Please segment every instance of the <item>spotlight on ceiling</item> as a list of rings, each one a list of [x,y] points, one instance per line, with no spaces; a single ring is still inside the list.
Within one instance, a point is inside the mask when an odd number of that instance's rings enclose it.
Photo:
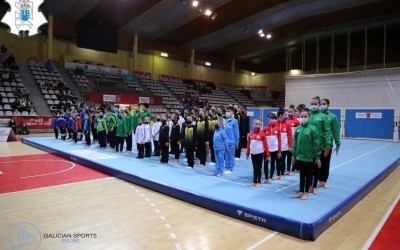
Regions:
[[[197,7],[199,4],[199,2],[197,1],[193,1],[192,4],[193,7]]]
[[[210,16],[212,13],[213,12],[209,9],[207,9],[204,14],[207,16]]]
[[[259,35],[263,33],[263,30],[261,28],[258,32]]]
[[[209,62],[205,62],[206,67],[207,66],[211,66],[211,63]]]
[[[161,56],[164,57],[168,57],[168,53],[162,52],[161,51]]]
[[[254,76],[257,74],[255,72],[251,72],[251,75]]]
[[[272,38],[272,36],[269,32],[266,36],[267,40],[268,39]]]
[[[218,16],[218,15],[216,12],[213,16],[212,14],[211,20],[214,21]]]

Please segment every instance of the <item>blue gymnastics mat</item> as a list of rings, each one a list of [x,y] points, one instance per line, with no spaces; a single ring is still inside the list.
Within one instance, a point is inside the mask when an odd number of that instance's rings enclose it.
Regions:
[[[99,149],[98,145],[86,146],[81,142],[75,144],[70,141],[63,142],[54,138],[32,137],[23,139],[22,142],[67,159],[156,191],[243,221],[306,240],[314,240],[361,200],[400,164],[400,143],[354,140],[343,140],[339,156],[332,155],[329,189],[319,189],[319,195],[309,195],[309,199],[305,201],[290,197],[298,191],[299,183],[299,176],[285,176],[285,180],[275,180],[273,184],[263,184],[258,189],[248,186],[252,181],[252,167],[251,162],[244,159],[237,160],[233,174],[221,177],[210,176],[213,171],[213,167],[187,169],[183,158],[180,164],[170,162],[167,166],[159,164],[159,158],[155,157],[139,160],[134,153],[116,153],[111,149]]]

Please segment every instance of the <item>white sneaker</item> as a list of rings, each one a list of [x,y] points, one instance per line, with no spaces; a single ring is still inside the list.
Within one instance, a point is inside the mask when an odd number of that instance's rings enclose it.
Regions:
[[[215,163],[214,162],[210,162],[209,165],[211,166],[215,166]]]
[[[192,167],[188,166],[185,168],[190,169],[194,169]]]
[[[223,173],[227,175],[231,174],[233,172],[229,170],[225,170]]]
[[[240,160],[240,158],[235,158],[236,161]]]

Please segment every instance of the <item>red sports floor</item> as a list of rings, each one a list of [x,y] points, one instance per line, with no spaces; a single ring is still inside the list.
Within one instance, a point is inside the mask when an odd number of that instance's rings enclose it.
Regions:
[[[58,157],[50,154],[39,154],[37,155],[16,156],[10,157],[4,157],[0,158],[0,194],[19,191],[52,186],[90,180],[110,177],[108,175]]]
[[[398,201],[395,207],[388,218],[371,245],[369,249],[372,250],[381,250],[396,249],[400,249],[400,204]]]

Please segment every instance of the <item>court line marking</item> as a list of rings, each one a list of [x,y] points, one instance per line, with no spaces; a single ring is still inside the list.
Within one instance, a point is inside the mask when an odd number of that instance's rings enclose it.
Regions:
[[[34,162],[38,161],[43,162],[43,161],[50,162],[55,162],[53,161],[62,162],[66,162],[71,164],[73,165],[69,168],[64,170],[53,172],[38,175],[26,176],[18,177],[21,178],[28,178],[44,176],[61,173],[64,172],[68,171],[74,168],[75,168],[76,164],[70,161],[62,160],[55,160],[49,159],[45,159],[43,160],[24,160],[12,161],[0,162],[0,164],[8,163],[31,162],[33,161]]]
[[[274,237],[278,234],[280,233],[275,231],[265,237],[259,241],[250,246],[251,247],[246,248],[246,250],[253,250],[257,248],[266,242]]]
[[[363,250],[368,250],[368,249],[372,244],[383,227],[390,215],[393,211],[400,199],[400,193],[399,193],[392,203],[391,205],[379,223],[364,245],[362,249]]]
[[[111,177],[100,178],[89,180],[87,180],[75,182],[63,184],[54,185],[46,187],[42,187],[30,189],[17,191],[9,192],[0,194],[0,196],[11,194],[26,192],[31,191],[44,189],[56,187],[73,185],[74,184],[84,183],[91,182],[107,180],[114,179],[119,179],[113,176],[109,176]]]

